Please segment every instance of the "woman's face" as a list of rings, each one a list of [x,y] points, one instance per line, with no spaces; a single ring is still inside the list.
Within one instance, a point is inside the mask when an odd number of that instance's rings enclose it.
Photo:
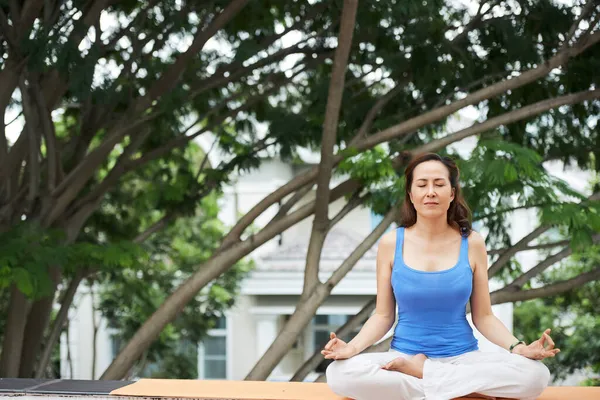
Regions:
[[[445,215],[450,206],[451,201],[454,199],[454,190],[451,186],[449,178],[449,171],[443,163],[434,160],[430,160],[419,164],[413,171],[413,179],[409,195],[412,202],[418,214],[429,217],[433,217]]]

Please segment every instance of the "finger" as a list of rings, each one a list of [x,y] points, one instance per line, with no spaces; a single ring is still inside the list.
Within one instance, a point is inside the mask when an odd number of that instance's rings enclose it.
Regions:
[[[548,347],[547,350],[550,350],[554,348],[555,344],[551,337],[546,333],[544,333],[545,338],[548,343]]]
[[[541,345],[543,349],[545,347],[546,337],[545,331],[541,336],[539,340],[538,338],[538,341]]]
[[[338,339],[336,338],[334,338],[328,342],[325,347],[326,350],[332,350],[336,343],[337,344]]]
[[[330,339],[334,339],[336,338],[336,334],[334,332],[330,332]]]

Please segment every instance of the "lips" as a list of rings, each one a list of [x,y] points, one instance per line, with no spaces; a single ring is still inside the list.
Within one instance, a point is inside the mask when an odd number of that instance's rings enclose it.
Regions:
[[[439,203],[427,202],[429,203],[425,203],[425,205],[436,205]]]

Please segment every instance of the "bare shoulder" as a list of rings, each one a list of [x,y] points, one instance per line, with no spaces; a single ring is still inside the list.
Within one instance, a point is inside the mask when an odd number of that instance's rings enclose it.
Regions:
[[[384,234],[379,241],[377,252],[377,266],[378,274],[384,274],[383,277],[390,273],[395,255],[396,230],[394,229]],[[388,267],[390,268],[383,268]]]
[[[394,229],[382,235],[382,236],[379,243],[379,247],[386,247],[386,248],[391,246],[395,247],[396,239],[396,229]]]
[[[468,238],[469,250],[468,255],[470,264],[471,264],[473,271],[480,270],[487,270],[487,252],[485,240],[479,233],[472,230]],[[481,266],[481,268],[477,267]]]
[[[486,252],[486,245],[485,240],[479,232],[472,230],[469,235],[468,237],[468,241],[469,247],[473,249],[478,253],[482,251]]]
[[[389,232],[385,233],[381,238],[378,245],[378,254],[388,256],[393,256],[395,250],[396,238],[396,229],[394,229]]]

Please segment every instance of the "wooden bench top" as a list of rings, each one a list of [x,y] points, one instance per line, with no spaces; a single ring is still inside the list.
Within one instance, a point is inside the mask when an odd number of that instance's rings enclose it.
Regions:
[[[179,398],[247,400],[343,400],[345,399],[333,393],[325,383],[288,382],[238,381],[200,380],[151,379],[142,379],[134,383],[114,390],[109,395],[120,396],[133,396]],[[549,387],[537,400],[600,400],[600,387]]]

